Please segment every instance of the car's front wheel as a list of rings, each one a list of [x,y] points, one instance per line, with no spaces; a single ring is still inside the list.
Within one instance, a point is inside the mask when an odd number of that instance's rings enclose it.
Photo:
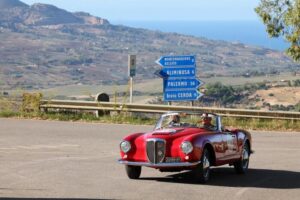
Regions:
[[[138,179],[140,177],[141,173],[141,167],[139,166],[132,166],[126,165],[125,167],[127,175],[130,179]]]
[[[208,182],[210,177],[210,169],[211,165],[210,158],[210,151],[209,153],[208,149],[204,149],[203,154],[201,158],[201,162],[194,170],[194,175],[197,182],[204,183]]]
[[[250,149],[248,144],[246,142],[243,147],[243,149],[242,156],[240,160],[234,163],[234,167],[237,173],[240,174],[245,174],[247,172],[249,164],[250,153]]]

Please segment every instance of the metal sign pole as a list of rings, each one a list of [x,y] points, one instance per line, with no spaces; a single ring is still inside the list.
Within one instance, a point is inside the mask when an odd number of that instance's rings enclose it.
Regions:
[[[130,77],[130,103],[133,103],[133,77]]]
[[[194,103],[196,102],[192,101],[191,100],[191,105],[190,103],[191,107],[194,107]]]
[[[133,103],[133,78],[136,74],[136,55],[128,55],[128,75],[130,79],[129,83],[130,85],[130,103]]]

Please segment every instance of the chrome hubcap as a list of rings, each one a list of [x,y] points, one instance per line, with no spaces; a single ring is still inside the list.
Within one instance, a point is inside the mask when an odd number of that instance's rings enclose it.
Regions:
[[[206,178],[209,174],[210,163],[208,158],[205,156],[203,160],[203,167],[204,175]]]

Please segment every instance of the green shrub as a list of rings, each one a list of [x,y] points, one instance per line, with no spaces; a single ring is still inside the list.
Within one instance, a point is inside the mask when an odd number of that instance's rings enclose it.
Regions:
[[[22,97],[23,99],[21,110],[21,112],[26,113],[32,113],[36,114],[39,113],[40,109],[40,102],[42,99],[43,95],[40,93],[24,93]]]

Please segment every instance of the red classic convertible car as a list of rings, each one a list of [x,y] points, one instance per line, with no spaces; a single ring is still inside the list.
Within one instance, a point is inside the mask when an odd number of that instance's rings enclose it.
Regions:
[[[121,158],[118,163],[125,165],[127,174],[130,179],[139,179],[142,166],[158,169],[162,172],[170,172],[186,170],[191,170],[197,182],[205,183],[210,179],[210,167],[228,164],[233,165],[237,173],[242,174],[246,173],[249,163],[249,158],[252,151],[252,143],[250,133],[244,130],[237,129],[231,130],[224,129],[221,122],[221,117],[217,115],[208,113],[183,113],[174,112],[161,115],[153,131],[145,133],[138,133],[132,134],[124,138],[120,145],[120,150]]]

